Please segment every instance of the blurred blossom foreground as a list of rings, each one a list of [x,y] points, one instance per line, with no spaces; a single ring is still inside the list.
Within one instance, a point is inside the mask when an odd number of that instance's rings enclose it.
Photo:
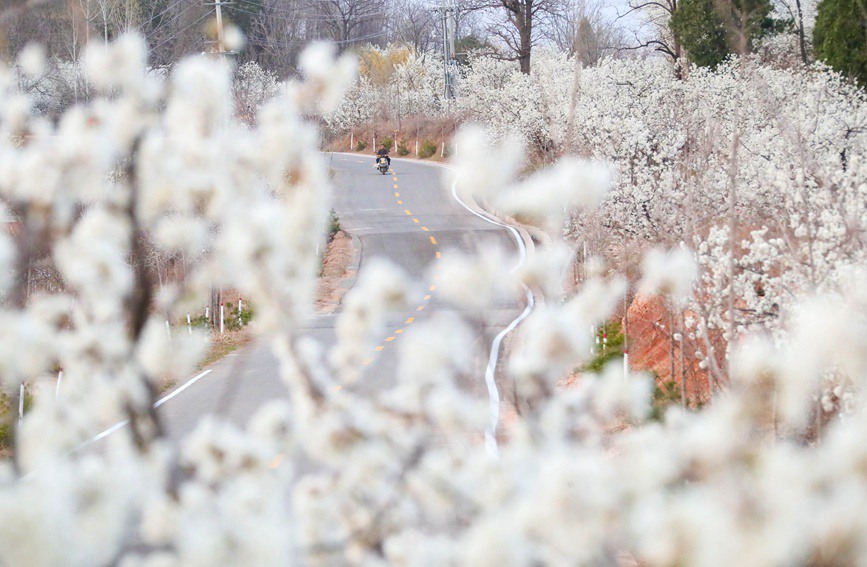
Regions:
[[[743,337],[726,360],[732,382],[699,411],[671,407],[661,419],[649,420],[652,379],[610,364],[597,375],[585,373],[568,389],[557,384],[592,357],[590,327],[609,320],[622,299],[625,280],[596,270],[567,301],[540,301],[521,329],[521,340],[504,369],[515,390],[514,416],[501,426],[496,454],[481,441],[488,419],[488,403],[457,388],[459,377],[485,380],[476,362],[489,346],[474,339],[497,290],[531,289],[536,297],[558,297],[572,254],[557,242],[538,250],[516,271],[510,255],[487,250],[480,259],[453,253],[435,272],[441,292],[463,315],[433,315],[402,342],[398,378],[388,390],[361,393],[356,378],[385,313],[425,289],[386,263],[371,264],[343,303],[333,350],[298,336],[309,315],[330,204],[328,169],[311,116],[333,111],[355,79],[354,61],[316,44],[300,58],[305,80],[287,83],[258,113],[255,127],[234,119],[229,68],[223,61],[199,57],[178,63],[167,80],[147,70],[144,42],[128,36],[86,52],[87,75],[98,95],[86,106],[73,107],[55,124],[37,116],[28,97],[16,91],[16,72],[40,73],[41,53],[29,49],[18,70],[0,69],[0,199],[21,225],[18,236],[0,235],[0,286],[3,290],[0,378],[13,399],[22,383],[64,364],[63,395],[39,397],[18,427],[9,456],[0,466],[0,566],[410,565],[532,566],[539,565],[766,566],[867,565],[867,420],[861,395],[867,371],[867,276],[857,263],[841,271],[834,293],[803,297],[777,337]],[[191,376],[208,342],[203,334],[165,333],[166,314],[196,310],[213,285],[240,290],[258,306],[254,332],[273,347],[288,395],[259,409],[245,430],[210,417],[178,445],[168,439],[154,407],[159,376]],[[523,151],[507,140],[493,148],[484,132],[470,127],[460,134],[455,165],[461,189],[525,222],[562,227],[564,210],[589,210],[603,201],[614,172],[604,165],[568,159],[518,181]],[[691,293],[695,271],[693,253],[677,249],[648,256],[642,288],[680,302]],[[33,295],[26,289],[28,262],[37,254],[48,254],[65,283],[63,292]],[[181,281],[154,282],[146,267],[153,252],[184,257],[191,267]],[[845,398],[844,408],[812,435],[815,406]],[[126,426],[93,443],[94,434],[126,419]]]

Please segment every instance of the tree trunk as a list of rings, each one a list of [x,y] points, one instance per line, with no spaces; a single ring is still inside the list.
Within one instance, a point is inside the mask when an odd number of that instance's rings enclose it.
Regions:
[[[518,15],[516,20],[519,25],[520,50],[519,54],[519,59],[520,69],[523,74],[529,75],[531,68],[532,32],[533,20],[533,0],[527,0],[522,7],[523,13]]]
[[[796,0],[796,5],[798,21],[797,27],[800,51],[802,62],[805,65],[809,64],[808,63],[806,48],[804,26],[803,21],[801,4],[801,0]]]

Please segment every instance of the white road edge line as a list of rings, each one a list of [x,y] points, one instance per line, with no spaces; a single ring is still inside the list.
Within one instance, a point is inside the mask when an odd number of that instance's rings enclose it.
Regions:
[[[153,407],[158,408],[167,401],[173,398],[191,386],[199,380],[214,370],[208,369],[202,372],[154,403]],[[92,438],[84,442],[76,448],[78,450],[88,446],[108,436],[129,424],[129,420],[125,419],[103,431]]]
[[[495,382],[495,375],[499,352],[502,341],[508,333],[514,330],[533,310],[535,303],[535,299],[530,289],[524,286],[527,300],[527,305],[523,312],[495,337],[492,343],[491,350],[485,374],[485,379],[489,396],[489,404],[490,422],[485,434],[485,442],[486,448],[490,455],[497,457],[499,453],[496,432],[499,423],[500,409],[500,399],[498,389]],[[519,253],[519,260],[511,271],[515,271],[522,266],[526,259],[526,247],[517,230],[513,227],[476,211],[469,207],[457,194],[457,176],[452,185],[452,196],[460,205],[472,214],[487,222],[508,229],[516,241]],[[439,167],[454,172],[453,168],[439,164],[412,161],[414,163],[434,167]],[[357,155],[346,152],[327,152],[332,154]],[[398,158],[392,158],[402,161]]]
[[[495,380],[495,373],[501,344],[506,335],[515,329],[533,311],[535,300],[530,289],[524,286],[527,302],[524,311],[496,336],[492,344],[485,375],[485,379],[489,396],[489,403],[490,423],[485,433],[485,440],[486,448],[491,455],[496,457],[499,453],[496,432],[499,423],[500,409],[500,396]],[[508,229],[516,240],[519,253],[518,261],[511,271],[515,271],[522,266],[526,259],[526,247],[517,230],[513,227],[471,209],[457,194],[457,178],[452,185],[452,196],[457,202],[472,214],[490,223]]]
[[[160,406],[167,401],[173,398],[191,386],[196,382],[214,370],[212,369],[207,369],[202,372],[159,400],[155,402],[153,407],[156,408]]]

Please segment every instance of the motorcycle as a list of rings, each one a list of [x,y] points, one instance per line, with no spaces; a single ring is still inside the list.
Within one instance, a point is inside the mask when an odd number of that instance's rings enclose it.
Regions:
[[[387,174],[389,167],[387,158],[384,156],[379,156],[377,159],[377,168],[383,175]]]

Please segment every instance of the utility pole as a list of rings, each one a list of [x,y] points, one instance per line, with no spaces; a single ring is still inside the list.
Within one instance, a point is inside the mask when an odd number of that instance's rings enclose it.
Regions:
[[[222,16],[222,5],[221,0],[215,0],[215,10],[217,29],[217,43],[218,47],[217,49],[218,53],[224,53],[224,38]]]
[[[453,0],[442,0],[442,5],[434,9],[440,16],[441,30],[443,41],[443,49],[444,63],[443,67],[444,75],[444,96],[449,103],[456,96],[457,63],[455,57],[455,46],[456,16],[457,8]]]
[[[217,46],[215,52],[222,54],[226,53],[225,48],[224,33],[224,29],[222,15],[222,6],[231,4],[233,2],[226,2],[222,0],[214,0],[213,3],[206,2],[205,5],[215,6],[215,14],[216,32],[217,36],[216,41]]]

